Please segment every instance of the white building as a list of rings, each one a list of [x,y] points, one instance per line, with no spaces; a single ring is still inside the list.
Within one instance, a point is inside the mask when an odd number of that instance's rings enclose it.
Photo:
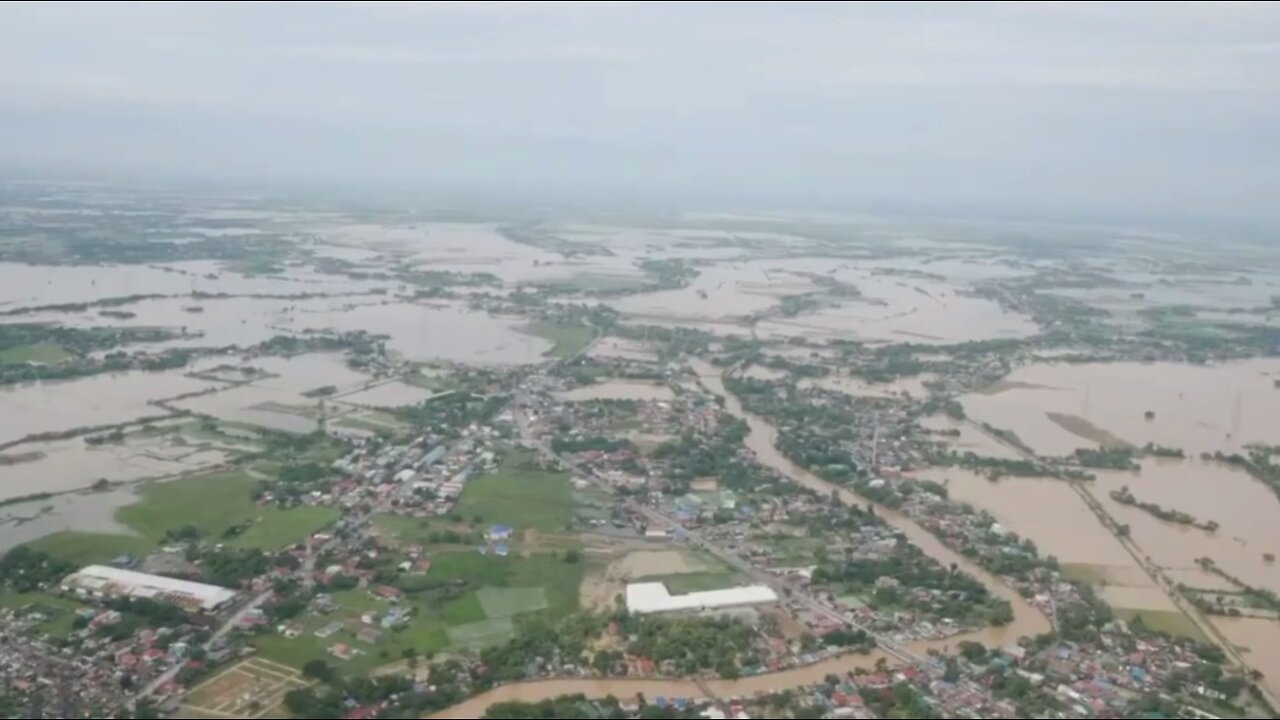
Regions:
[[[177,605],[191,611],[214,612],[227,606],[238,596],[237,592],[226,588],[104,566],[89,566],[66,578],[62,583],[63,591],[85,597],[104,599],[125,597],[147,599]]]
[[[719,590],[692,593],[684,595],[672,595],[662,583],[630,583],[626,589],[626,601],[628,609],[632,614],[646,614],[710,610],[775,603],[779,601],[777,594],[768,586],[756,585]]]

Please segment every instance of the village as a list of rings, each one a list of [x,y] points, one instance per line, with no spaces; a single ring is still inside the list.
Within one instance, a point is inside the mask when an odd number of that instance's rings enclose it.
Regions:
[[[751,427],[680,362],[589,357],[541,372],[493,378],[489,393],[462,392],[441,396],[415,434],[395,438],[336,430],[330,441],[345,449],[326,469],[257,492],[262,507],[336,509],[338,521],[277,554],[262,557],[229,588],[212,584],[205,538],[176,539],[146,557],[126,557],[41,581],[53,608],[34,604],[5,610],[8,702],[30,716],[91,717],[107,708],[127,709],[136,716],[394,717],[406,711],[441,711],[494,688],[529,680],[672,681],[670,695],[645,701],[670,717],[889,717],[911,711],[945,717],[1113,717],[1147,706],[1167,717],[1210,717],[1247,694],[1248,682],[1209,648],[1128,625],[987,514],[949,501],[945,490],[901,472],[936,450],[937,438],[909,430],[903,403],[880,402],[850,437],[851,457],[875,457],[847,472],[864,502],[836,485],[814,486],[762,461],[747,437]],[[1008,588],[997,592],[965,565],[945,567],[903,533],[898,513]],[[675,635],[714,632],[725,638],[713,658],[676,644]],[[556,642],[529,645],[521,637],[544,625],[563,634]],[[51,561],[36,556],[6,559],[52,573]],[[38,656],[68,681],[27,670]],[[389,698],[377,687],[392,678],[409,682]],[[69,625],[53,638],[47,616],[56,611]],[[374,685],[355,689],[350,680],[376,670]],[[641,703],[623,702],[617,711],[635,717]],[[1028,626],[1049,630],[1034,638],[1017,634]],[[1027,626],[1026,611],[1043,619]]]

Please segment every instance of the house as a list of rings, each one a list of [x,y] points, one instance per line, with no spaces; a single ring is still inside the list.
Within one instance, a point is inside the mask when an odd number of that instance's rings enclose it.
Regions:
[[[373,590],[373,594],[380,599],[396,602],[400,601],[405,593],[397,588],[390,586],[383,585],[378,587]]]
[[[342,660],[347,661],[353,659],[358,652],[349,645],[344,643],[340,643],[332,646],[328,650],[329,654]]]
[[[510,555],[510,549],[508,545],[504,544],[497,544],[494,549],[495,554],[500,557],[506,557]]]
[[[494,543],[505,542],[509,541],[514,535],[514,528],[506,525],[495,525],[489,529],[488,537],[489,541]]]
[[[362,642],[371,645],[377,645],[381,640],[383,635],[382,632],[375,628],[370,627],[368,628],[362,628],[357,634],[357,638]]]

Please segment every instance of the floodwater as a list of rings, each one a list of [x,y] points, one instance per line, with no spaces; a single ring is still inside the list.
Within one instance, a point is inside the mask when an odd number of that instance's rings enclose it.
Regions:
[[[966,422],[956,420],[946,415],[936,415],[921,420],[920,425],[928,430],[952,432],[959,431],[959,436],[935,434],[934,439],[945,443],[954,451],[963,454],[971,452],[979,456],[1013,460],[1021,459],[1021,454],[982,430]]]
[[[521,332],[528,320],[495,316],[453,304],[425,304],[405,302],[389,302],[385,304],[361,305],[344,312],[322,315],[295,316],[295,327],[322,330],[354,331],[361,330],[390,337],[387,348],[409,359],[425,361],[439,360],[480,365],[516,365],[538,363],[551,347],[549,341]]]
[[[147,402],[204,390],[218,385],[187,377],[182,370],[157,372],[138,371],[100,375],[72,380],[26,383],[0,387],[0,443],[14,441],[33,434],[67,430],[74,428],[122,423],[144,417],[163,415],[167,412]]]
[[[901,513],[882,507],[877,507],[877,514],[901,532],[926,553],[944,566],[954,563],[960,568],[985,584],[992,595],[1010,601],[1016,618],[1008,627],[984,629],[973,637],[990,647],[1003,647],[1022,637],[1039,635],[1051,630],[1046,617],[1001,580],[959,553],[947,547],[935,536]],[[824,480],[791,462],[778,451],[774,444],[776,429],[764,419],[747,412],[735,396],[727,392],[720,369],[702,360],[694,360],[692,364],[704,385],[714,393],[725,398],[727,411],[749,422],[750,430],[746,443],[755,453],[759,461],[798,483],[824,494],[836,493],[848,504],[868,504],[865,499],[846,489]]]
[[[105,492],[84,492],[0,507],[0,553],[7,552],[16,546],[28,543],[58,532],[67,531],[113,534],[130,534],[131,530],[116,521],[115,516],[118,509],[138,500],[133,488],[126,487]]]
[[[193,261],[153,265],[106,265],[90,266],[30,265],[15,263],[0,263],[0,310],[43,305],[82,302],[141,294],[189,295],[193,292],[272,295],[290,295],[304,293],[352,293],[389,285],[385,283],[352,280],[343,276],[321,274],[308,269],[292,268],[280,276],[246,276],[225,270],[217,261]]]
[[[251,346],[279,335],[295,335],[298,324],[322,323],[357,306],[381,304],[384,300],[357,296],[344,296],[294,300],[239,298],[194,300],[190,298],[170,298],[144,301],[117,309],[136,314],[131,318],[102,317],[96,308],[82,313],[62,313],[48,312],[13,318],[25,322],[49,322],[75,327],[162,327],[198,336],[171,341],[131,346],[127,349],[160,350],[181,347],[202,347]]]
[[[29,443],[15,447],[3,454],[11,456],[38,452],[41,456],[28,462],[0,466],[0,499],[28,496],[37,493],[59,493],[86,488],[101,479],[117,482],[129,482],[188,473],[223,464],[230,456],[222,449],[177,445],[167,435],[148,438],[130,436],[125,443],[94,446],[79,438],[43,443]]]
[[[1265,676],[1262,684],[1273,693],[1280,693],[1280,622],[1266,619],[1246,618],[1212,617],[1211,622],[1231,643],[1241,651],[1247,663],[1252,667],[1262,672]]]
[[[336,399],[343,403],[371,407],[400,407],[418,404],[436,395],[434,391],[397,381],[380,383],[370,388],[353,393],[342,395]]]
[[[1023,441],[1044,455],[1066,455],[1081,447],[1097,447],[1098,430],[1138,446],[1150,442],[1180,448],[1190,454],[1217,451],[1235,451],[1250,443],[1275,443],[1275,428],[1280,425],[1280,390],[1274,383],[1280,376],[1280,359],[1258,359],[1207,366],[1168,363],[1038,364],[1018,369],[1002,385],[1013,389],[968,395],[961,399],[969,416],[1000,428],[1014,430]],[[1056,412],[1071,430],[1048,415]],[[1151,421],[1144,419],[1147,410],[1156,413]]]
[[[579,387],[558,395],[561,399],[573,402],[596,400],[669,401],[674,399],[674,394],[670,387],[664,384],[635,380],[610,380],[605,382]]]
[[[253,359],[247,364],[273,374],[249,384],[175,402],[175,407],[213,416],[225,421],[241,422],[287,432],[308,433],[319,428],[321,401],[324,400],[327,414],[332,415],[339,412],[331,398],[307,398],[305,392],[332,385],[341,393],[361,390],[372,381],[369,377],[348,367],[340,355],[323,353],[289,357],[266,357]],[[210,366],[216,363],[204,361]]]
[[[916,376],[899,378],[887,383],[874,383],[857,376],[833,375],[817,378],[805,378],[798,383],[802,389],[819,388],[861,397],[890,398],[905,396],[921,399],[928,397],[929,393],[925,383],[937,379],[937,374],[926,373]]]
[[[1118,574],[1139,568],[1137,563],[1115,537],[1101,523],[1073,488],[1064,481],[1034,478],[1008,478],[996,481],[964,469],[935,467],[912,473],[915,477],[932,480],[946,485],[952,498],[989,512],[1005,530],[1033,540],[1043,554],[1056,556],[1062,564],[1091,566],[1114,580]]]
[[[701,274],[686,288],[634,295],[612,301],[611,305],[624,314],[646,318],[650,317],[709,322],[740,322],[754,314],[767,312],[778,305],[783,296],[811,292],[817,288],[809,279],[779,269],[780,261],[755,260],[747,262],[727,263],[701,268]]]
[[[1205,462],[1196,458],[1187,460],[1147,459],[1140,473],[1099,471],[1094,494],[1120,522],[1130,525],[1133,539],[1157,564],[1184,573],[1183,581],[1198,588],[1203,580],[1213,588],[1213,576],[1198,570],[1196,559],[1210,557],[1219,567],[1249,584],[1280,593],[1280,565],[1264,562],[1264,554],[1280,555],[1280,501],[1272,490],[1242,471],[1214,462]],[[1214,534],[1192,527],[1163,521],[1138,508],[1124,506],[1111,499],[1109,493],[1126,485],[1139,501],[1155,503],[1167,509],[1186,512],[1202,521],[1217,521],[1222,527]]]

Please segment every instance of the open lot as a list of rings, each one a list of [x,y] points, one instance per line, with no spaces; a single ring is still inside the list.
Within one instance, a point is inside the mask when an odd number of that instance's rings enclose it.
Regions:
[[[573,518],[573,500],[568,474],[528,469],[524,466],[532,456],[525,453],[512,453],[506,457],[497,472],[470,480],[457,504],[457,512],[469,519],[479,517],[485,523],[509,525],[518,529],[531,528],[547,532],[562,530]]]
[[[43,363],[47,364],[56,363],[71,357],[71,354],[59,346],[50,344],[35,344],[8,348],[0,351],[0,365],[24,363]]]
[[[544,322],[530,324],[529,332],[552,342],[554,346],[546,352],[546,357],[559,358],[565,358],[570,357],[582,351],[591,343],[595,334],[593,329],[585,326],[575,326]]]
[[[256,657],[242,662],[222,672],[193,690],[187,697],[181,717],[257,718],[277,715],[267,715],[283,702],[285,695],[290,691],[306,687],[309,683],[303,679],[297,671],[262,658]]]

